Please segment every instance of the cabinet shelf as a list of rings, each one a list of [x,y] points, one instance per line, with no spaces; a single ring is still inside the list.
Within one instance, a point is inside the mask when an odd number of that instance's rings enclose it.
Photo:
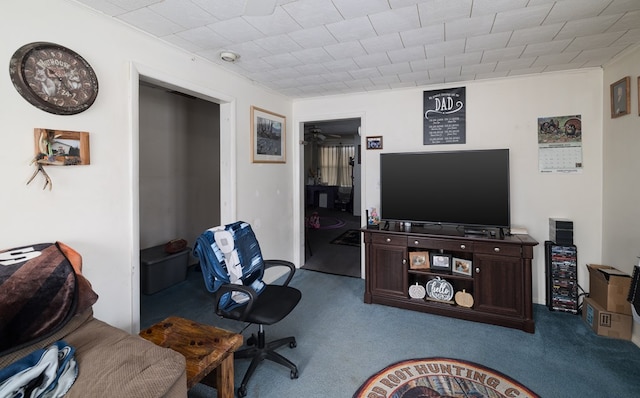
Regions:
[[[539,243],[527,235],[514,235],[501,238],[435,235],[425,233],[373,230],[363,229],[365,248],[365,276],[366,282],[364,302],[392,306],[412,310],[514,328],[533,333],[534,328],[532,297],[531,268],[533,248]],[[463,290],[472,295],[474,304],[471,308],[443,302],[410,298],[408,294],[409,287],[417,283],[422,285],[437,277],[447,280],[456,292]],[[410,253],[417,251],[435,251],[472,261],[473,267],[472,276],[450,272],[436,271],[432,269],[412,269],[408,267]]]

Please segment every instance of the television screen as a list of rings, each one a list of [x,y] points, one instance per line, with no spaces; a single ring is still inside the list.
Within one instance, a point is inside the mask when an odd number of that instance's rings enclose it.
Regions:
[[[384,153],[380,155],[381,219],[388,221],[402,221],[427,224],[448,224],[465,227],[510,227],[509,163],[509,149],[491,149],[442,152],[404,153]]]

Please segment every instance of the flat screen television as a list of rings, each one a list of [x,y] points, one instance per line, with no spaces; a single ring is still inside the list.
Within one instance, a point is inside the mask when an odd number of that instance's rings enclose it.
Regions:
[[[486,150],[468,150],[441,152],[401,153],[384,153],[380,155],[380,187],[381,191],[380,216],[383,221],[399,221],[423,224],[443,224],[466,228],[470,230],[485,228],[510,228],[509,149],[488,149]]]

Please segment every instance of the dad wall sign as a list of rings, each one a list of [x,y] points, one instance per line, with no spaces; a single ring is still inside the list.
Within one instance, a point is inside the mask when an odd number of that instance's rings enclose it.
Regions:
[[[424,145],[453,144],[462,144],[466,143],[466,87],[427,91],[423,92],[423,119],[424,117],[423,142]]]

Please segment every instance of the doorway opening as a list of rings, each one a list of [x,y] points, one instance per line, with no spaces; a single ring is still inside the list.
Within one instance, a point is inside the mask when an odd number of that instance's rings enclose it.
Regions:
[[[304,264],[302,268],[321,272],[361,278],[360,219],[360,118],[342,119],[304,122],[302,127],[303,133],[304,206],[305,246]]]

